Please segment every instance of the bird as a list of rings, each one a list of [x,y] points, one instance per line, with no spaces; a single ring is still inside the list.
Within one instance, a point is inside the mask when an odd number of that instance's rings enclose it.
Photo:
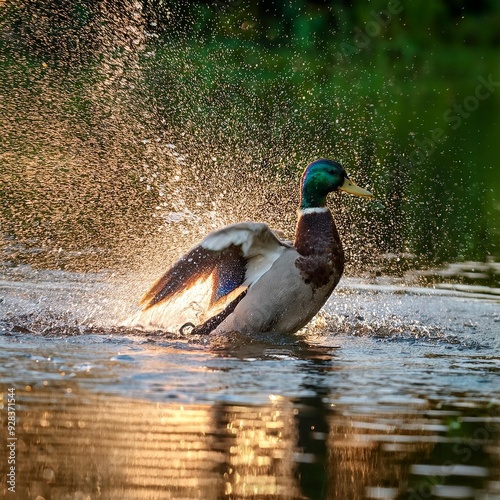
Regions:
[[[341,278],[344,268],[344,250],[331,212],[326,204],[327,194],[340,191],[368,198],[373,196],[371,192],[356,185],[349,177],[340,163],[326,158],[321,158],[309,164],[304,170],[300,185],[300,202],[294,244],[280,240],[267,224],[259,222],[244,222],[232,224],[212,232],[184,255],[145,292],[140,302],[142,309],[133,321],[135,326],[161,329],[166,331],[204,335],[237,333],[246,335],[272,333],[277,334],[293,334],[305,326],[322,308]]]

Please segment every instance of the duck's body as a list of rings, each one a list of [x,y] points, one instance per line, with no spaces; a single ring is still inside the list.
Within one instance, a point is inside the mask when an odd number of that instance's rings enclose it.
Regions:
[[[228,226],[212,233],[177,262],[143,297],[144,308],[135,324],[172,330],[190,324],[194,333],[226,333],[235,331],[246,334],[272,332],[286,334],[293,333],[305,326],[322,307],[339,281],[344,267],[344,255],[341,242],[331,212],[325,205],[327,193],[340,189],[362,196],[372,195],[350,182],[343,168],[337,163],[327,160],[319,160],[308,166],[303,175],[301,189],[301,203],[293,247],[279,240],[265,223],[241,223]]]
[[[283,246],[281,254],[273,263],[270,269],[257,280],[248,290],[245,296],[236,306],[233,313],[228,315],[215,329],[216,334],[234,331],[245,333],[273,331],[279,333],[287,333],[294,332],[306,325],[325,303],[340,279],[344,265],[344,257],[340,239],[329,210],[325,209],[321,211],[310,211],[299,215],[294,247]]]

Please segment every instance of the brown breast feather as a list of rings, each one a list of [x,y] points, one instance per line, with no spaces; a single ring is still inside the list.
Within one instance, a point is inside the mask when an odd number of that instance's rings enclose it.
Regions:
[[[311,285],[314,290],[330,284],[334,287],[339,281],[343,271],[344,263],[344,255],[340,239],[332,217],[330,211],[308,213],[301,215],[298,222],[294,246],[300,254],[295,263],[305,283]]]

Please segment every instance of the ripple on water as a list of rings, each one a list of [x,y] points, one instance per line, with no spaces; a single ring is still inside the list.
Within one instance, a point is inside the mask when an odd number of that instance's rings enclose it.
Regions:
[[[30,282],[2,283],[1,324],[5,335],[0,336],[0,381],[18,388],[20,488],[56,498],[80,492],[91,496],[97,491],[108,498],[124,498],[132,490],[136,499],[167,494],[176,497],[260,497],[321,498],[320,488],[336,485],[329,498],[440,498],[464,498],[471,493],[498,496],[499,456],[497,445],[500,425],[498,369],[498,305],[495,301],[390,288],[366,289],[348,279],[322,312],[298,337],[268,335],[251,338],[235,334],[224,338],[191,337],[117,328],[103,313],[111,302],[97,300],[101,292],[109,299],[108,290],[94,277],[82,288],[83,277],[58,275],[56,284],[48,278],[33,288]],[[306,482],[313,477],[316,490]]]

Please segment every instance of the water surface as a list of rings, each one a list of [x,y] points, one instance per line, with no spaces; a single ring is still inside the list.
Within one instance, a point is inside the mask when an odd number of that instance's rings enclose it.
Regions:
[[[227,338],[189,338],[155,332],[139,332],[119,327],[119,318],[135,307],[126,294],[120,296],[119,279],[105,274],[87,275],[56,271],[36,271],[28,266],[6,268],[1,281],[0,377],[3,400],[1,419],[6,430],[8,388],[16,389],[16,489],[15,498],[205,498],[302,498],[355,499],[500,498],[499,395],[500,297],[494,288],[450,285],[426,288],[405,286],[388,277],[369,280],[344,279],[322,314],[297,337]],[[2,474],[2,488],[6,491],[6,474]]]

